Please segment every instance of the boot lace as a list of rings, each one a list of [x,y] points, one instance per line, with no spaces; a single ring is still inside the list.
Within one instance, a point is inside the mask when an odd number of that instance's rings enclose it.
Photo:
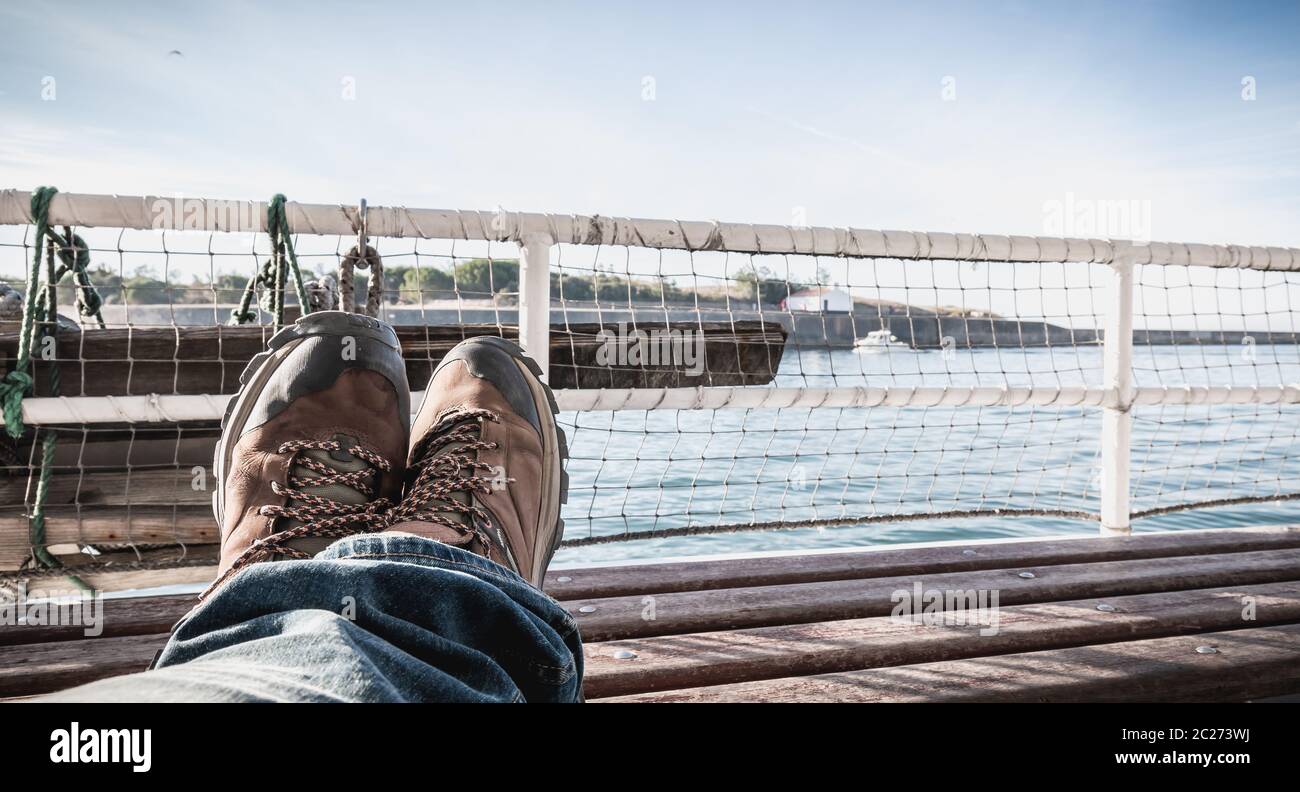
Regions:
[[[457,492],[489,494],[498,477],[494,468],[478,459],[478,451],[495,449],[499,445],[481,439],[480,421],[500,422],[500,416],[491,411],[482,409],[464,409],[454,411],[440,418],[427,434],[428,445],[414,465],[420,472],[400,504],[389,513],[390,524],[406,521],[432,522],[449,528],[469,538],[477,538],[485,548],[493,546],[486,533],[492,529],[491,517],[470,499],[468,504],[451,496]],[[460,519],[449,517],[448,513],[459,515]]]
[[[356,534],[383,531],[388,524],[387,514],[393,505],[387,498],[374,498],[380,475],[393,467],[388,461],[374,453],[357,445],[346,448],[347,453],[367,463],[368,467],[353,471],[340,471],[302,452],[311,450],[333,452],[345,450],[339,442],[332,440],[317,441],[297,440],[284,443],[277,449],[280,454],[291,454],[287,486],[273,480],[271,487],[275,494],[286,498],[286,505],[270,504],[260,507],[258,514],[271,518],[284,518],[302,523],[257,540],[239,555],[229,569],[202,594],[203,598],[243,567],[276,556],[298,559],[311,558],[311,554],[289,546],[288,542],[305,537],[339,538]],[[341,502],[305,491],[304,489],[340,485],[356,490],[367,498],[368,502],[356,504]],[[297,476],[293,471],[300,467],[315,473],[313,477]]]

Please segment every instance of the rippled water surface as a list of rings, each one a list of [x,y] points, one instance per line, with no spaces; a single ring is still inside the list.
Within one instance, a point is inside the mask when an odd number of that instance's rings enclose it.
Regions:
[[[806,550],[907,542],[1096,533],[1096,522],[1061,515],[999,516],[992,509],[1097,512],[1100,411],[1069,407],[974,408],[851,408],[569,413],[560,416],[572,448],[570,499],[565,511],[568,540],[687,526],[924,515],[939,512],[982,512],[978,515],[656,539],[560,550],[557,565],[777,550]],[[1149,406],[1134,410],[1132,507],[1140,510],[1244,496],[1300,492],[1300,407],[1244,406]],[[777,383],[786,386],[1097,386],[1101,380],[1101,352],[1096,345],[1025,350],[903,351],[866,355],[844,350],[787,349]],[[1274,385],[1300,382],[1300,346],[1138,346],[1133,360],[1139,386],[1224,385]],[[1181,511],[1135,521],[1137,531],[1279,523],[1300,520],[1300,500]]]

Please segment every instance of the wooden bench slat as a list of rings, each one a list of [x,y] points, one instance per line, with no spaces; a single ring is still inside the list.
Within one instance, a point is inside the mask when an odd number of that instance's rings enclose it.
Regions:
[[[116,637],[168,633],[174,624],[198,602],[195,594],[123,599],[107,599],[103,601],[102,623],[103,629],[100,636],[88,640],[92,642]],[[79,624],[35,625],[0,625],[0,646],[43,645],[60,642],[81,643],[85,636],[85,628]]]
[[[910,662],[906,647],[887,645],[892,629],[868,618],[867,626],[824,615],[832,610],[863,610],[868,617],[888,614],[893,606],[892,592],[919,581],[925,589],[999,588],[1001,605],[1084,598],[1088,594],[1118,596],[1149,591],[1163,592],[1137,600],[1118,601],[1116,613],[1070,612],[1079,602],[1008,609],[1009,641],[1020,640],[1016,632],[1054,633],[1052,640],[1121,640],[1112,631],[1123,625],[1137,636],[1145,630],[1206,629],[1224,625],[1224,618],[1239,618],[1239,590],[1212,592],[1215,602],[1200,601],[1208,592],[1166,593],[1164,588],[1205,588],[1288,581],[1277,586],[1254,586],[1259,619],[1289,618],[1300,579],[1300,551],[1266,551],[1211,556],[1056,566],[1037,570],[1033,579],[1019,578],[1015,569],[662,595],[655,598],[656,621],[642,622],[640,598],[595,599],[606,611],[604,625],[579,611],[580,603],[566,603],[577,615],[587,641],[598,640],[601,629],[634,633],[648,626],[695,633],[644,643],[639,662],[655,660],[670,673],[678,673],[682,666],[716,666],[724,676],[757,664],[837,662],[867,663]],[[135,670],[131,664],[143,656],[145,662],[166,641],[165,629],[194,602],[192,595],[105,602],[105,637],[81,640],[81,627],[5,627],[0,634],[11,646],[0,649],[0,667],[6,675],[0,695],[20,695],[60,687]],[[701,634],[687,629],[691,622],[716,623],[720,612],[724,621],[764,622],[774,618],[804,625],[728,634]],[[915,636],[903,636],[922,651],[960,652],[975,639],[946,635],[941,648]],[[594,696],[618,691],[598,656],[590,665]],[[987,653],[1024,648],[981,637],[969,650]],[[622,626],[607,623],[611,603],[637,607]],[[828,641],[840,643],[836,652],[813,651]],[[652,671],[645,674],[651,685],[663,683]],[[70,640],[42,644],[53,635]],[[806,622],[832,618],[838,621],[813,625]],[[110,609],[130,604],[120,613]]]
[[[213,563],[160,568],[110,568],[97,571],[75,568],[69,570],[93,589],[108,592],[191,584],[204,586],[217,578],[217,566]],[[34,591],[45,588],[55,588],[65,593],[75,589],[75,584],[61,576],[42,577],[29,582],[29,590]],[[130,601],[152,598],[148,597],[133,597]],[[5,642],[0,637],[0,646]]]
[[[191,545],[214,544],[219,541],[219,533],[210,505],[192,505],[170,506],[53,506],[48,511],[46,525],[47,544],[158,544]],[[10,510],[0,521],[0,563],[13,569],[30,555],[30,543],[26,518]]]
[[[1087,536],[1024,542],[963,544],[921,548],[874,549],[836,553],[637,565],[551,571],[546,575],[545,590],[560,600],[706,590],[1001,568],[1254,551],[1281,548],[1300,548],[1300,526],[1266,526],[1144,534],[1122,537]]]
[[[839,581],[566,601],[562,603],[575,615],[585,640],[598,641],[870,617],[890,614],[894,605],[892,593],[919,583],[929,590],[999,589],[1001,605],[1275,582],[1300,579],[1300,550],[1286,549],[1245,553],[1045,566]],[[1028,579],[1019,577],[1020,572],[1034,575]]]
[[[780,701],[806,696],[844,696],[837,686],[806,689],[795,680],[779,678],[799,675],[846,676],[827,672],[843,669],[900,665],[923,668],[939,660],[976,656],[1028,657],[1004,653],[1049,646],[1094,644],[1187,631],[1215,630],[1241,624],[1241,596],[1256,597],[1258,626],[1300,619],[1300,581],[1280,584],[1105,599],[1118,610],[1106,613],[1094,609],[1100,599],[1003,608],[998,636],[979,636],[977,627],[926,627],[896,624],[885,617],[722,633],[696,634],[613,644],[588,644],[586,691],[591,700],[660,688],[680,688],[685,700],[748,700],[748,696],[773,696]],[[0,697],[39,694],[143,669],[167,640],[166,634],[98,638],[0,648]],[[726,684],[738,675],[774,679],[775,691],[752,687],[763,683]],[[614,660],[611,653],[621,648],[638,652],[636,660]],[[1283,691],[1257,691],[1252,695],[1273,695]],[[1121,653],[1132,641],[1116,644]],[[1212,633],[1216,646],[1222,633]]]
[[[561,600],[577,619],[585,640],[598,641],[880,616],[893,610],[892,593],[920,581],[929,589],[999,589],[1002,605],[1233,585],[1259,584],[1300,578],[1300,550],[1282,549],[1253,552],[957,572],[649,595]],[[193,595],[106,600],[104,604],[105,635],[128,635],[166,630],[187,612],[195,602]],[[39,627],[0,625],[0,646],[82,638],[80,626]],[[1032,580],[1016,577],[1019,571],[1034,572]],[[655,619],[644,619],[652,602]],[[582,613],[581,607],[596,607],[593,613]]]
[[[157,651],[165,644],[168,636],[163,634],[86,639],[45,644],[0,647],[0,697],[25,696],[51,692],[97,680],[145,670]]]
[[[545,582],[546,592],[561,600],[758,586],[1025,566],[1257,551],[1278,548],[1300,548],[1300,526],[1266,526],[1147,534],[1108,538],[1086,536],[1037,541],[989,544],[967,544],[925,548],[877,549],[841,553],[571,569],[549,572]],[[80,538],[74,525],[59,526],[56,518],[54,536],[62,529],[68,542]],[[167,569],[153,570],[151,585],[167,582]],[[216,546],[190,542],[192,556],[207,552]],[[191,582],[203,575],[185,571],[175,582]],[[104,590],[112,590],[113,573],[105,570],[104,574]],[[138,517],[152,521],[171,519],[145,512]],[[210,522],[210,509],[205,505],[203,519]],[[143,587],[137,580],[130,587]],[[97,521],[91,529],[100,530]]]
[[[737,682],[951,660],[1253,626],[1300,622],[1300,581],[1255,586],[1209,589],[1013,606],[999,609],[998,633],[984,636],[979,625],[928,625],[903,622],[883,617],[585,644],[585,692],[589,699],[643,692],[719,685]],[[1243,622],[1243,597],[1254,597],[1256,620]],[[1115,611],[1098,611],[1100,602],[1114,607]]]
[[[1239,701],[1300,691],[1300,625],[1277,626],[1164,638],[803,677],[796,677],[600,699],[604,702],[913,702],[936,701],[963,702],[999,701],[1006,702]],[[1203,646],[1214,646],[1217,653],[1203,655],[1195,650]]]

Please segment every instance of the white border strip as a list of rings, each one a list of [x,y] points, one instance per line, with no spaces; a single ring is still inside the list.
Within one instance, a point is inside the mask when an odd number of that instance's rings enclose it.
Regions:
[[[819,408],[869,407],[1010,407],[1029,406],[1055,408],[1118,406],[1115,392],[1104,388],[890,387],[788,388],[740,387],[648,389],[573,389],[556,391],[559,408],[564,411],[585,411]],[[220,420],[230,397],[219,395],[154,395],[147,396],[30,398],[23,401],[24,422],[31,425],[67,424],[146,423]],[[1231,405],[1300,404],[1300,383],[1284,386],[1256,387],[1177,387],[1136,389],[1131,405]],[[412,404],[420,404],[423,392],[412,393]]]
[[[547,237],[555,243],[760,253],[915,259],[1032,262],[1113,262],[1121,252],[1131,249],[1136,264],[1224,267],[1290,271],[1300,270],[1300,248],[1151,242],[1144,244],[1112,240],[922,232],[603,217],[599,216],[427,209],[373,206],[367,209],[367,231],[370,236],[505,241]],[[121,196],[58,193],[49,205],[52,224],[133,229],[264,232],[265,202],[158,196]],[[286,215],[295,234],[354,235],[359,227],[357,206],[287,202]],[[30,192],[8,189],[0,191],[0,225],[30,225]]]

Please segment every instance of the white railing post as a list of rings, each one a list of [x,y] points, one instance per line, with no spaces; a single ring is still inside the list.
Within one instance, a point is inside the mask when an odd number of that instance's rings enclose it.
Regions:
[[[523,235],[520,239],[519,300],[518,314],[519,338],[522,347],[540,366],[545,380],[549,372],[550,286],[549,272],[550,252],[553,241],[549,234],[534,232]]]
[[[1100,502],[1101,532],[1103,536],[1130,534],[1130,487],[1131,409],[1134,399],[1132,368],[1133,324],[1133,254],[1131,248],[1125,247],[1110,264],[1111,272],[1109,298],[1104,328],[1103,369],[1103,387],[1108,393],[1102,416]]]

